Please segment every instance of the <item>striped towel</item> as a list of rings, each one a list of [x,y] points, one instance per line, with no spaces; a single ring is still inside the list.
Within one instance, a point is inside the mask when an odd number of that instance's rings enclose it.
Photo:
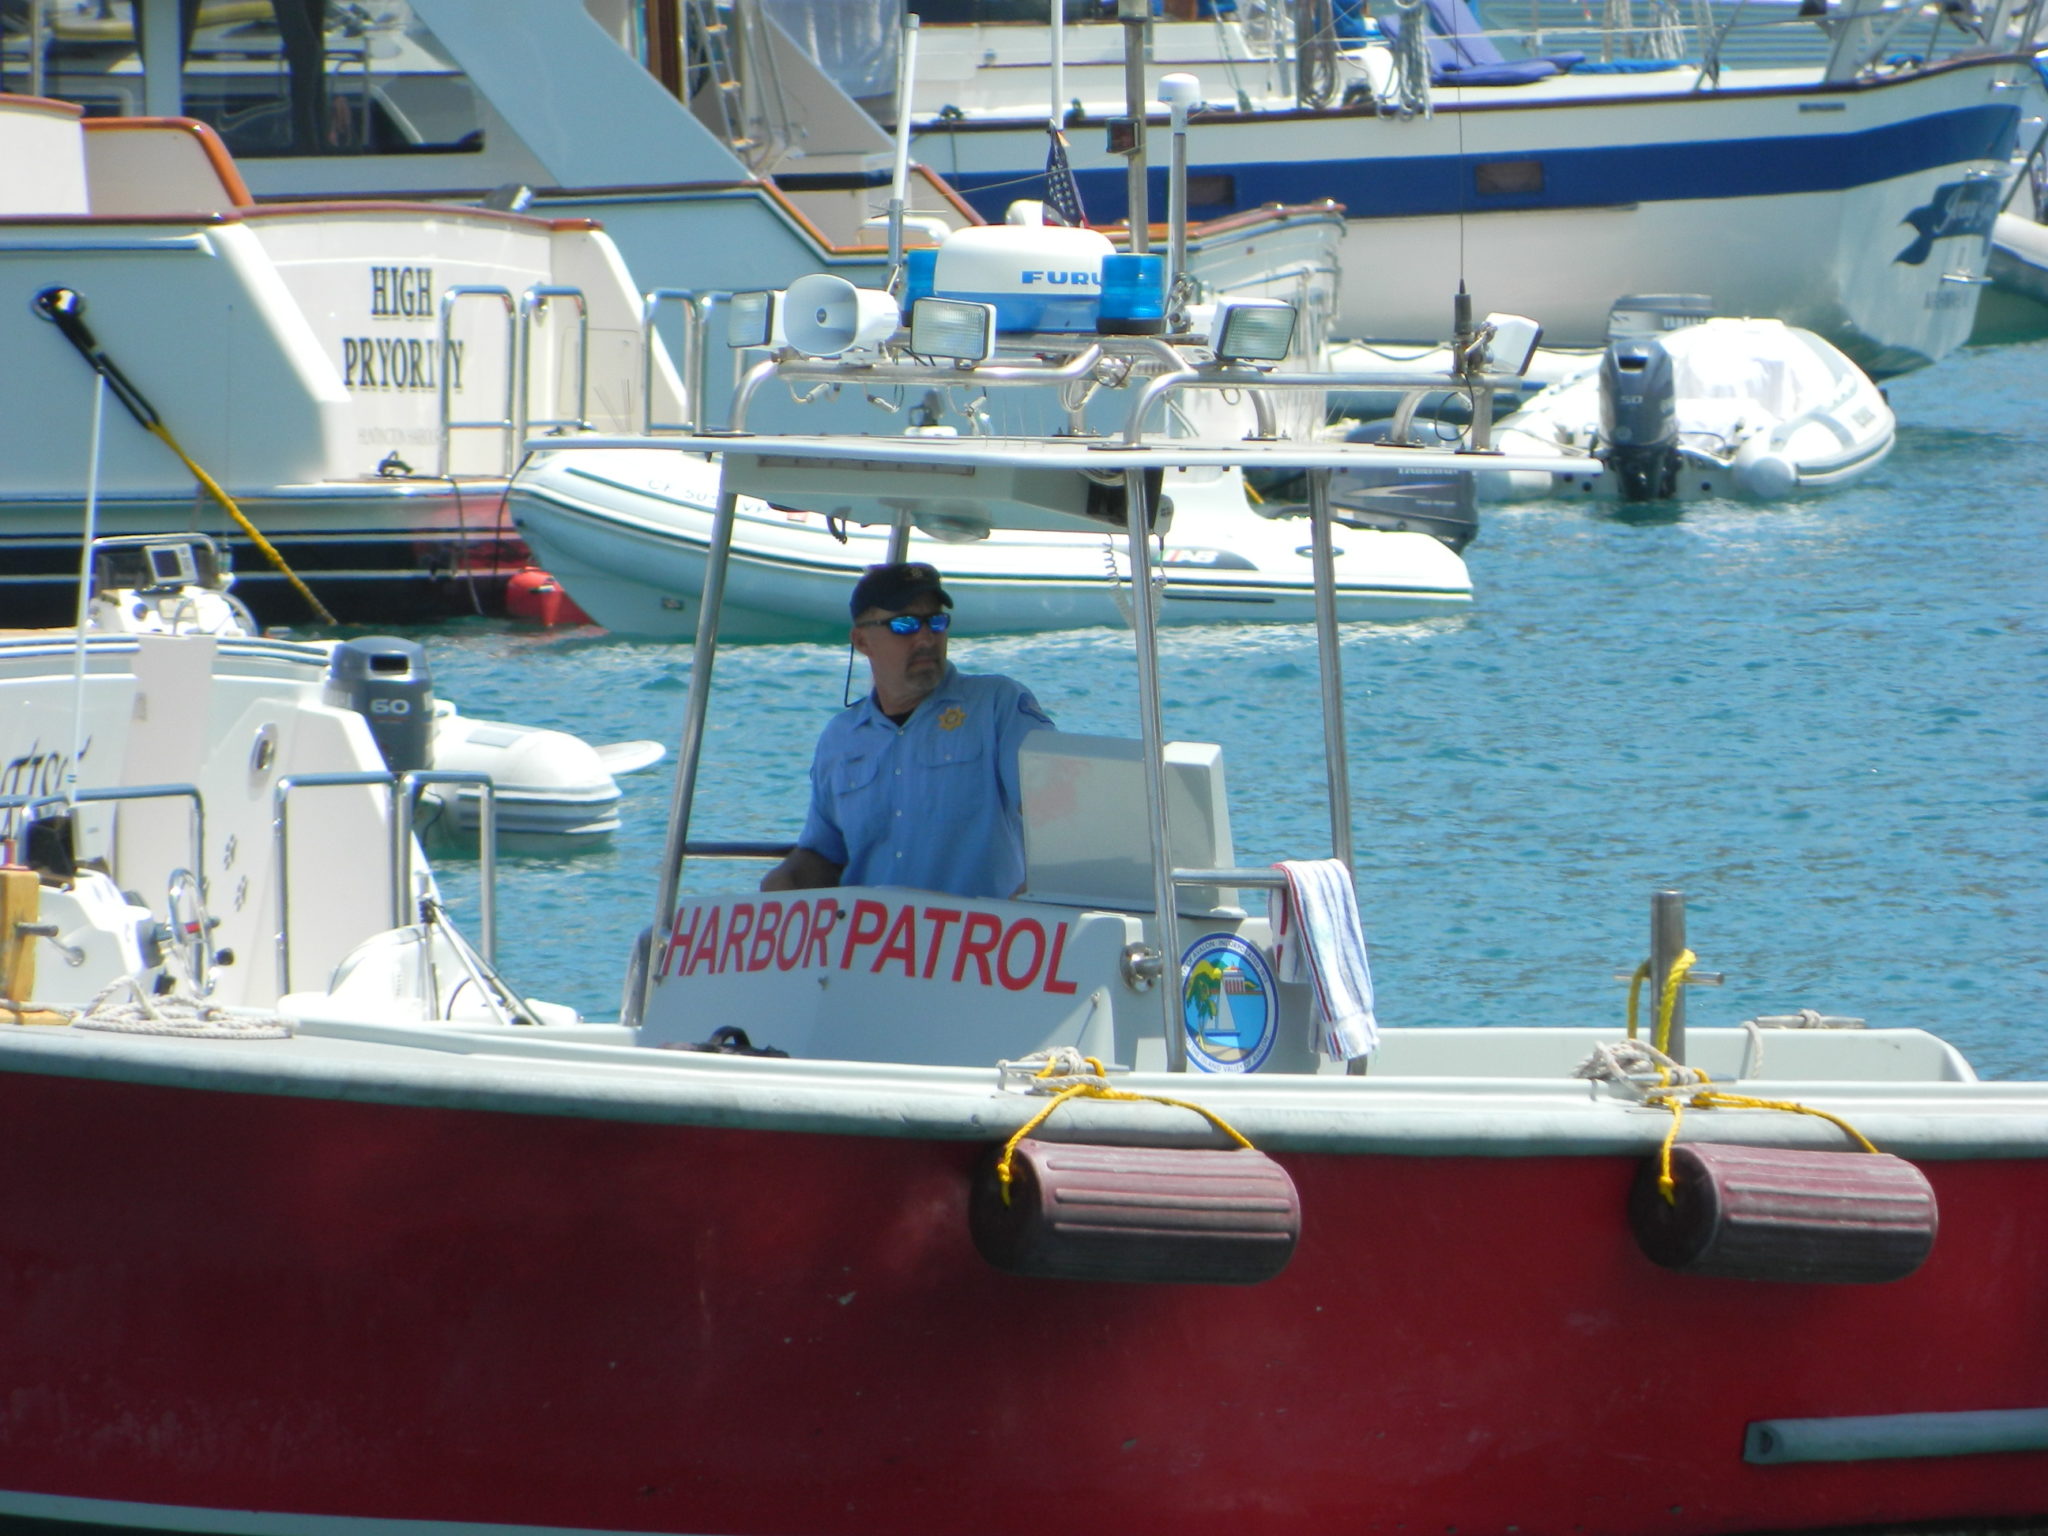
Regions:
[[[1281,861],[1277,866],[1286,877],[1286,887],[1277,894],[1274,922],[1276,974],[1281,981],[1311,982],[1317,1002],[1318,1048],[1331,1057],[1345,1060],[1370,1054],[1379,1044],[1372,983],[1351,872],[1342,861]]]

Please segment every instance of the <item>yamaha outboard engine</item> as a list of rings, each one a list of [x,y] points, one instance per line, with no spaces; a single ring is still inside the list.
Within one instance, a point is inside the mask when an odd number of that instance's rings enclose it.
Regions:
[[[1657,340],[1623,340],[1610,343],[1601,365],[1600,387],[1602,458],[1615,473],[1622,500],[1633,502],[1666,499],[1675,494],[1680,458],[1675,406],[1675,371],[1671,357]]]
[[[432,767],[432,724],[434,701],[430,671],[423,646],[400,638],[378,636],[340,642],[331,654],[324,693],[325,703],[363,713],[390,771],[403,772]]]

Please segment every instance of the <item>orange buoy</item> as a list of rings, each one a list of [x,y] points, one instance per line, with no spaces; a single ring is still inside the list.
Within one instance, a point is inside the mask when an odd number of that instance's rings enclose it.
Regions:
[[[563,625],[592,623],[591,619],[548,572],[537,567],[528,567],[514,574],[509,580],[506,591],[506,611],[508,616],[551,627]]]

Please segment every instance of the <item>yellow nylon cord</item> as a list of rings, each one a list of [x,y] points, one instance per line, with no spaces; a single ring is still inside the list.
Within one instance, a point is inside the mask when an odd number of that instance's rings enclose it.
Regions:
[[[1110,1088],[1097,1083],[1084,1082],[1074,1084],[1062,1090],[1008,1140],[996,1169],[1004,1205],[1010,1204],[1014,1157],[1018,1145],[1053,1114],[1064,1102],[1081,1097],[1132,1102],[1153,1102],[1189,1110],[1201,1115],[1245,1150],[1255,1150],[1251,1142],[1215,1112],[1199,1104],[1165,1096],[1134,1093]],[[1102,1074],[1103,1069],[1098,1059],[1084,1058],[1096,1074]],[[1036,1075],[1041,1078],[1053,1075],[1053,1065],[1049,1064]]]
[[[1768,1100],[1707,1087],[1672,1086],[1670,1070],[1659,1062],[1657,1069],[1658,1086],[1644,1092],[1644,1104],[1669,1109],[1673,1122],[1660,1148],[1658,1185],[1665,1202],[1675,1205],[1675,1180],[1671,1170],[1672,1151],[1681,1130],[1684,1108],[1728,1107],[1765,1109],[1809,1115],[1829,1121],[1855,1141],[1863,1151],[1875,1154],[1879,1149],[1851,1124],[1839,1115],[1791,1101]],[[1676,958],[1660,992],[1652,1046],[1660,1056],[1667,1054],[1677,991],[1698,957],[1687,948]],[[1637,1039],[1637,1012],[1640,989],[1650,973],[1651,963],[1645,960],[1631,976],[1627,1007],[1628,1039]],[[1712,1083],[1704,1071],[1698,1073],[1702,1083]]]
[[[1638,1037],[1637,1018],[1638,1000],[1641,986],[1650,974],[1651,962],[1647,959],[1636,968],[1631,978],[1627,1002],[1627,1038],[1633,1040]]]
[[[1671,1171],[1671,1154],[1682,1125],[1683,1105],[1675,1099],[1667,1099],[1664,1104],[1672,1113],[1672,1125],[1660,1148],[1659,1191],[1667,1204],[1676,1206],[1675,1179]]]
[[[1671,1154],[1681,1128],[1684,1107],[1704,1109],[1718,1107],[1753,1108],[1810,1115],[1830,1122],[1855,1141],[1864,1152],[1875,1154],[1880,1150],[1847,1120],[1833,1113],[1792,1101],[1774,1101],[1708,1088],[1690,1092],[1683,1088],[1651,1090],[1644,1102],[1669,1109],[1673,1117],[1672,1125],[1660,1148],[1659,1189],[1666,1202],[1675,1205],[1675,1180],[1671,1170]]]
[[[1697,958],[1693,951],[1684,948],[1675,959],[1665,979],[1659,1003],[1656,1029],[1653,1045],[1660,1052],[1667,1052],[1678,988]]]
[[[1694,1095],[1688,1102],[1695,1108],[1730,1107],[1763,1109],[1804,1114],[1823,1119],[1836,1126],[1858,1144],[1863,1151],[1874,1154],[1879,1150],[1873,1143],[1844,1118],[1833,1113],[1792,1101],[1773,1101],[1716,1090],[1708,1090]]]
[[[320,622],[330,626],[338,622],[290,567],[280,553],[251,522],[232,499],[196,461],[191,458],[163,424],[159,421],[148,429],[170,448],[198,481],[287,580],[312,609]]]

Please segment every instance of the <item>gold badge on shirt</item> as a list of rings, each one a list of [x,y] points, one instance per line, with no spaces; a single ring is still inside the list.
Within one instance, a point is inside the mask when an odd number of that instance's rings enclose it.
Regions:
[[[966,718],[965,710],[957,706],[950,706],[940,716],[937,723],[941,730],[949,732],[956,730],[963,724]]]

